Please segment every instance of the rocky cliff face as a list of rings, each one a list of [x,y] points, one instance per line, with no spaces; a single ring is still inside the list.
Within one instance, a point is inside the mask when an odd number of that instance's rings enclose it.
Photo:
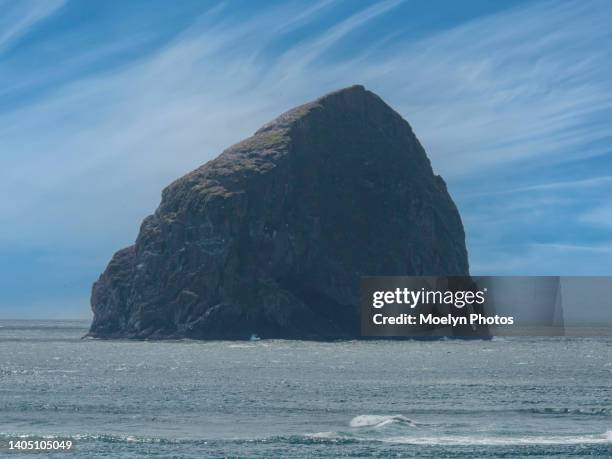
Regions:
[[[144,219],[135,245],[117,252],[93,288],[92,303],[94,318],[90,334],[95,337],[246,339],[255,334],[263,338],[335,339],[359,336],[359,278],[364,275],[468,275],[468,262],[461,219],[441,177],[434,175],[425,151],[404,119],[373,93],[354,85],[289,111],[260,129],[255,135],[225,150],[220,156],[171,184],[163,191],[161,204],[154,214]]]

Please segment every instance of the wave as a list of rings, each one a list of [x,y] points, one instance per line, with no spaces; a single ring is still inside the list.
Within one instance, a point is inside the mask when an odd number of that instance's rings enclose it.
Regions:
[[[373,437],[362,437],[340,432],[322,432],[308,435],[309,438],[316,439],[321,441],[336,442],[356,441],[414,445],[429,446],[504,446],[573,445],[606,444],[612,444],[612,431],[608,431],[602,434],[566,436],[472,436],[449,435],[431,436],[394,436],[377,438]]]
[[[391,424],[399,424],[412,426],[416,426],[416,423],[412,420],[402,415],[360,415],[353,418],[349,423],[350,427],[358,428],[369,427],[379,428]]]
[[[532,445],[569,445],[592,444],[607,444],[612,443],[612,432],[610,430],[602,434],[588,435],[562,436],[525,436],[515,437],[511,436],[487,437],[465,436],[411,437],[407,436],[401,437],[391,437],[380,440],[384,442],[403,444],[426,445],[469,446],[477,445],[482,446],[509,446]]]
[[[125,435],[88,434],[68,435],[20,435],[0,433],[0,440],[4,440],[17,437],[23,439],[35,438],[54,439],[71,439],[84,442],[90,441],[108,443],[176,445],[249,444],[263,443],[300,444],[306,445],[313,444],[352,444],[366,442],[385,443],[430,446],[519,446],[612,444],[612,429],[602,434],[563,436],[470,436],[451,435],[431,436],[398,436],[377,438],[337,432],[324,432],[302,435],[280,436],[250,439],[213,440],[195,439],[174,439]]]
[[[567,414],[572,415],[582,415],[605,416],[612,416],[612,407],[601,407],[579,408],[552,407],[550,408],[533,408],[522,410],[518,410],[516,411],[534,414],[559,415],[563,415]]]
[[[412,409],[411,413],[417,415],[436,415],[440,416],[467,415],[471,415],[476,416],[481,415],[510,414],[514,413],[521,414],[559,415],[604,416],[612,416],[612,406],[592,406],[579,408],[573,407],[544,407],[522,408],[480,408],[473,409],[459,408],[421,409]]]

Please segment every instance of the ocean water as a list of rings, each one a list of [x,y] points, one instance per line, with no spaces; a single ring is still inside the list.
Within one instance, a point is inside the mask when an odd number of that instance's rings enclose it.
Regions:
[[[143,342],[80,340],[88,324],[81,322],[0,322],[0,440],[16,436],[73,437],[77,443],[76,454],[51,454],[47,457],[179,457],[439,457],[612,457],[612,338],[509,338],[486,341],[387,342],[383,341],[326,343],[279,341],[233,342]]]

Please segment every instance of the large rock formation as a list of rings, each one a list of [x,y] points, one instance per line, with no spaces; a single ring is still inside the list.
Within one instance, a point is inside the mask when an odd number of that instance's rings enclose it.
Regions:
[[[364,275],[468,275],[468,262],[461,219],[442,178],[434,174],[425,151],[404,119],[373,93],[354,85],[293,109],[258,130],[255,135],[225,150],[220,156],[171,184],[163,191],[161,204],[154,214],[144,219],[135,245],[118,251],[93,287],[92,302],[94,318],[90,334],[95,337],[244,339],[256,334],[263,338],[335,339],[359,336],[359,278]]]

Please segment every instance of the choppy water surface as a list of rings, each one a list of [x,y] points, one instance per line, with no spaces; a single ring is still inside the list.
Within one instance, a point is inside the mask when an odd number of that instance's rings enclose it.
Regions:
[[[14,435],[76,437],[79,457],[466,457],[612,456],[612,338],[517,338],[488,341],[390,342],[350,342],[328,343],[277,341],[239,342],[110,342],[80,339],[88,325],[81,322],[0,322],[0,440]]]

